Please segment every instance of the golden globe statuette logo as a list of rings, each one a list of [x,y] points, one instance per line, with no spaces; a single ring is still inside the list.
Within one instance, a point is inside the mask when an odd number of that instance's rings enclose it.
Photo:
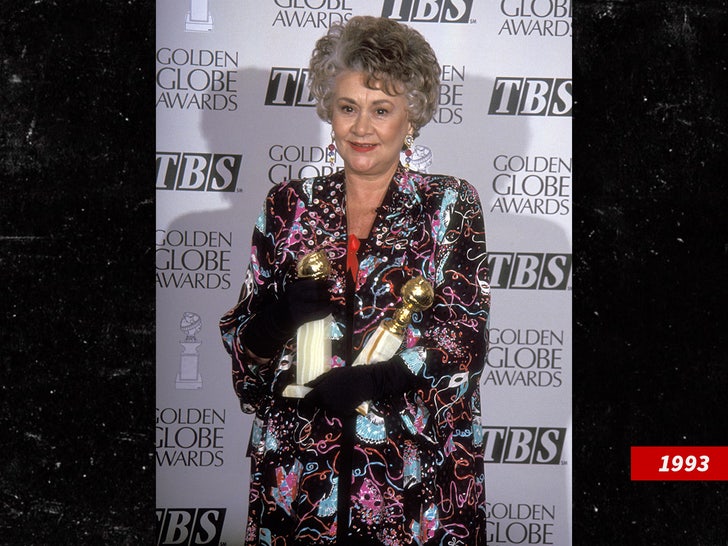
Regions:
[[[186,15],[185,24],[185,31],[190,32],[208,32],[213,30],[213,20],[208,8],[209,0],[190,0],[190,8]]]
[[[202,380],[199,371],[199,355],[197,351],[201,343],[197,340],[196,335],[201,330],[202,324],[200,316],[194,313],[189,312],[185,312],[180,323],[180,329],[185,335],[185,340],[179,342],[182,346],[182,353],[180,357],[179,371],[177,375],[175,385],[177,389],[200,389],[202,386]]]
[[[413,147],[412,154],[410,157],[410,169],[414,171],[427,174],[432,164],[433,156],[431,149],[425,146],[417,144]]]
[[[373,334],[367,341],[364,347],[356,359],[353,365],[368,365],[386,361],[395,355],[403,340],[405,331],[411,321],[413,314],[431,307],[434,301],[434,292],[432,284],[420,275],[406,282],[401,291],[402,305],[396,309],[392,318],[384,319]],[[362,415],[366,415],[369,410],[369,402],[364,402],[357,407],[357,411]]]
[[[304,385],[329,370],[331,357],[331,339],[329,334],[333,317],[329,314],[327,317],[308,322],[299,327],[297,333],[297,355],[296,382],[286,387],[283,392],[283,396],[297,398],[302,398],[312,389]],[[296,269],[298,277],[319,280],[327,278],[331,271],[331,265],[324,251],[317,251],[306,255],[299,262]]]

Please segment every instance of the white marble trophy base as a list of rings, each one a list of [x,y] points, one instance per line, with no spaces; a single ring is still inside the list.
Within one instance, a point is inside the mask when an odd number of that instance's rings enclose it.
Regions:
[[[282,393],[284,397],[301,398],[313,389],[304,385],[329,370],[331,357],[331,341],[329,334],[333,319],[331,314],[324,318],[308,322],[299,327],[297,334],[297,350],[296,383],[287,386]]]
[[[296,398],[303,398],[306,394],[312,390],[313,388],[302,385],[291,384],[286,387],[283,392],[283,397]]]

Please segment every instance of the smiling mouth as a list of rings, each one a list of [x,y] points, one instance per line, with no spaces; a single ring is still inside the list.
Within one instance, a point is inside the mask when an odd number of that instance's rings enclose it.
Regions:
[[[358,152],[367,152],[373,150],[376,146],[376,144],[361,143],[355,142],[350,141],[349,144],[351,148]]]

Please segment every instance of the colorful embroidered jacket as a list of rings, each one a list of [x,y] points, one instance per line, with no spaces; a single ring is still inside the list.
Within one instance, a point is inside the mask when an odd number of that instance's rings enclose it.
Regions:
[[[256,413],[248,451],[252,461],[246,543],[285,546],[293,544],[335,544],[348,544],[347,536],[366,537],[393,546],[416,545],[479,546],[485,543],[485,491],[479,380],[484,366],[489,295],[484,219],[478,195],[469,183],[452,177],[409,172],[399,166],[368,238],[360,244],[357,286],[347,286],[346,264],[347,240],[344,178],[341,172],[325,177],[292,181],[275,186],[268,195],[253,234],[251,259],[238,304],[221,319],[222,338],[232,357],[233,382],[244,412]],[[260,365],[248,357],[241,343],[241,332],[268,298],[274,297],[295,279],[295,265],[304,254],[321,249],[327,252],[333,267],[335,313],[332,331],[332,366],[351,364],[370,334],[401,302],[399,294],[404,282],[421,273],[434,285],[435,301],[431,309],[415,314],[399,352],[412,372],[424,380],[417,390],[374,402],[369,415],[341,419],[279,394],[294,379],[296,363],[295,337],[268,364]]]

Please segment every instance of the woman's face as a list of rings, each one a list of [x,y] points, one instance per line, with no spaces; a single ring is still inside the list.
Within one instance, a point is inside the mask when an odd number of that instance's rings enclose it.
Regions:
[[[407,102],[403,95],[391,96],[378,89],[371,89],[365,86],[366,77],[362,72],[347,71],[337,77],[333,99],[332,126],[338,151],[343,160],[347,174],[356,175],[369,178],[390,178],[397,167],[405,136],[413,130],[408,120]]]

